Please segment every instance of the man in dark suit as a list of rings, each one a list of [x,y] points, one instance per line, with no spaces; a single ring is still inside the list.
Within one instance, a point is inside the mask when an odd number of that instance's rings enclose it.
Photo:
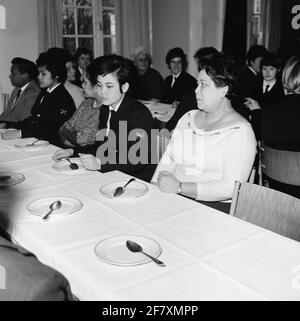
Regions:
[[[247,53],[246,60],[247,58],[247,67],[241,73],[240,80],[239,78],[240,88],[240,95],[244,98],[248,97],[252,97],[253,91],[253,89],[257,80],[257,78],[260,73],[260,65],[261,61],[266,54],[267,54],[267,50],[264,46],[258,45],[255,45],[251,46]]]
[[[36,80],[38,73],[36,66],[33,62],[23,58],[15,57],[11,62],[11,72],[9,77],[14,88],[10,96],[7,107],[4,111],[0,116],[0,127],[2,122],[16,122],[21,121],[25,119],[30,116],[31,110],[33,106],[36,99],[40,92],[40,87],[36,84]]]
[[[78,146],[73,149],[60,150],[55,153],[54,158],[55,160],[79,154],[82,163],[85,168],[91,170],[98,170],[102,172],[106,172],[117,170],[145,180],[150,180],[152,173],[148,172],[147,166],[150,162],[151,138],[151,130],[153,127],[153,119],[149,109],[136,100],[127,96],[131,80],[129,62],[125,58],[113,56],[106,56],[100,63],[97,68],[97,91],[102,100],[103,104],[100,109],[99,126],[99,131],[96,138],[96,143],[92,145],[81,147]]]
[[[172,104],[176,108],[179,103],[182,99],[184,95],[197,87],[197,80],[186,72],[187,66],[187,59],[185,54],[182,49],[177,47],[170,50],[169,51],[166,56],[166,62],[171,72],[170,76],[166,77],[164,85],[164,103]]]

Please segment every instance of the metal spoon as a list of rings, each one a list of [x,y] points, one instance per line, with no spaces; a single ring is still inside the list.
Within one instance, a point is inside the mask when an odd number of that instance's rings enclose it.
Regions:
[[[27,144],[25,145],[27,146],[32,146],[38,142],[39,141],[41,140],[39,139],[36,140],[31,143]]]
[[[135,242],[130,240],[127,240],[126,243],[127,248],[132,252],[138,252],[142,253],[148,257],[160,266],[162,267],[166,267],[165,266],[164,262],[161,261],[153,257],[147,253],[143,251],[143,250],[142,246]]]
[[[4,176],[0,176],[0,181],[6,181],[12,178],[10,177],[12,176],[6,175]]]
[[[136,180],[134,179],[136,178],[131,178],[123,187],[121,186],[117,187],[114,192],[113,196],[116,197],[118,197],[124,193],[125,191],[126,186],[130,183]]]
[[[61,201],[58,200],[54,202],[49,206],[50,210],[46,215],[42,217],[43,220],[47,220],[50,216],[53,211],[56,210],[60,209],[62,205]]]
[[[75,163],[71,162],[69,158],[66,158],[66,160],[70,163],[69,167],[73,170],[75,170],[79,169],[79,166]]]

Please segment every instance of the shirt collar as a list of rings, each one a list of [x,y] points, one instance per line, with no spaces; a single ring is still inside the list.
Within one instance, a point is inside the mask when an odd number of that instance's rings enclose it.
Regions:
[[[30,82],[29,82],[22,87],[20,89],[22,92],[27,88]]]
[[[47,92],[50,93],[54,91],[61,83],[56,84],[54,87],[50,88],[52,89],[47,88]]]
[[[276,81],[276,80],[271,81],[273,82],[269,82],[267,83],[264,79],[263,84],[263,88],[265,91],[266,86],[269,86],[269,92],[274,85],[275,85]]]
[[[172,73],[173,78],[177,78],[176,79],[180,76],[181,72],[179,72],[179,73],[175,75],[173,74]]]
[[[123,101],[125,94],[123,94],[123,96],[119,102],[114,108],[111,106],[109,106],[109,110],[112,111],[113,111],[117,112],[120,106]]]

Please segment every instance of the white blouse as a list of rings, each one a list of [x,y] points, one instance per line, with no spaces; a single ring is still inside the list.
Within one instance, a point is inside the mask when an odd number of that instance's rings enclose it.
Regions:
[[[164,171],[171,172],[180,182],[193,182],[197,183],[197,200],[210,201],[218,201],[232,198],[235,180],[243,182],[247,181],[253,165],[256,152],[256,140],[251,125],[245,120],[221,129],[207,131],[197,128],[195,122],[195,116],[198,111],[194,110],[185,114],[178,123],[174,131],[170,142],[158,166],[151,181],[156,183],[159,172]]]

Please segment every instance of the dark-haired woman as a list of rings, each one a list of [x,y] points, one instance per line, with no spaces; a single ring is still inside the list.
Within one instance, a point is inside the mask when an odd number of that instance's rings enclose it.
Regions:
[[[53,155],[54,160],[70,157],[78,153],[82,164],[87,170],[98,170],[102,172],[106,172],[118,170],[145,180],[149,180],[148,173],[146,167],[149,161],[149,151],[150,147],[151,130],[153,127],[153,119],[149,110],[143,104],[127,95],[128,93],[131,81],[131,68],[130,61],[116,55],[109,55],[103,57],[95,70],[97,74],[97,83],[96,90],[103,104],[100,108],[99,127],[95,144],[88,146],[78,146],[72,149],[59,150]]]
[[[185,114],[180,120],[174,131],[172,138],[160,162],[152,179],[159,187],[161,191],[169,193],[177,193],[201,201],[213,202],[227,200],[232,198],[235,181],[245,182],[248,178],[253,164],[256,151],[256,140],[250,124],[239,114],[233,109],[230,100],[234,83],[233,64],[225,55],[219,53],[213,55],[206,59],[198,78],[198,86],[196,91],[198,110],[193,110]]]
[[[186,56],[184,52],[180,47],[170,49],[166,56],[166,63],[171,72],[170,76],[166,77],[164,84],[164,103],[172,104],[175,109],[179,103],[182,99],[185,94],[197,87],[197,82],[195,78],[186,72],[187,66],[187,60]]]
[[[59,62],[53,55],[46,53],[42,53],[39,57],[36,62],[38,69],[38,78],[39,84],[42,89],[41,93],[37,98],[31,112],[31,116],[20,122],[12,123],[7,123],[7,127],[16,129],[2,133],[2,139],[9,140],[19,138],[34,137],[40,139],[44,139],[55,145],[60,145],[60,141],[58,133],[63,123],[71,117],[75,110],[75,106],[72,98],[63,85],[67,75],[67,71],[64,62]]]

